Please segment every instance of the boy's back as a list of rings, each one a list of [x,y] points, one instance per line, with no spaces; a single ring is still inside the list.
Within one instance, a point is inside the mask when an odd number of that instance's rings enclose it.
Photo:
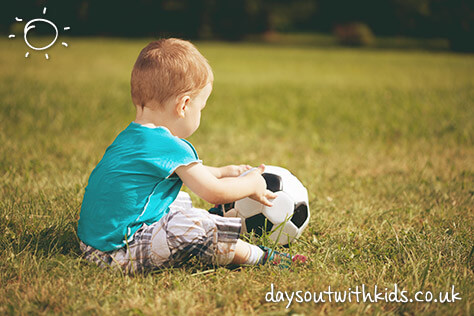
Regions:
[[[107,149],[102,159],[91,174],[84,196],[78,228],[78,234],[80,239],[87,244],[103,251],[111,251],[125,246],[125,235],[130,241],[133,235],[143,223],[150,224],[156,222],[167,213],[169,205],[174,201],[182,185],[182,181],[174,173],[175,169],[179,166],[199,161],[196,152],[190,143],[174,136],[164,127],[149,128],[133,122],[119,134],[115,140]]]

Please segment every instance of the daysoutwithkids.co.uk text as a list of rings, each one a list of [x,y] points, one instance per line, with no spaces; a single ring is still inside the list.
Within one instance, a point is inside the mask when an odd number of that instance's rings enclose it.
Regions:
[[[441,291],[437,293],[430,291],[418,291],[411,295],[405,290],[400,290],[395,283],[393,289],[386,288],[382,291],[375,285],[372,290],[364,285],[342,291],[337,291],[331,290],[331,286],[328,286],[327,290],[319,292],[303,291],[276,291],[272,282],[270,291],[265,294],[265,298],[266,302],[272,302],[276,303],[283,302],[288,302],[285,308],[289,308],[293,302],[300,303],[307,302],[322,303],[331,302],[342,303],[346,302],[369,303],[385,302],[400,303],[425,302],[432,303],[451,303],[462,299],[459,293],[455,292],[453,284],[450,291]]]

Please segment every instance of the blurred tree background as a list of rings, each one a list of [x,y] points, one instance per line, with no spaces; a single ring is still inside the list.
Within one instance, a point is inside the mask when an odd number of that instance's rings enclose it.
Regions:
[[[59,24],[71,26],[71,35],[82,36],[118,36],[122,37],[163,36],[177,36],[189,39],[216,39],[238,41],[249,35],[261,34],[269,36],[283,32],[313,32],[334,33],[343,45],[368,45],[378,36],[404,36],[422,38],[448,38],[452,50],[474,52],[474,0],[468,0],[280,0],[138,0],[134,1],[118,0],[18,0],[4,4],[0,14],[0,31],[5,34],[10,32],[17,16],[26,19],[41,17],[42,8],[46,6],[48,10],[47,16]]]

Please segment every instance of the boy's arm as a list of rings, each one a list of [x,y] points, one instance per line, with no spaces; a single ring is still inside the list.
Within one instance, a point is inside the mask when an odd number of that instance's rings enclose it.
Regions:
[[[261,175],[266,167],[262,165],[255,170],[242,177],[232,177],[218,178],[206,167],[199,163],[195,163],[190,165],[180,167],[176,169],[176,173],[188,188],[205,200],[212,204],[223,204],[235,201],[246,197],[250,197],[255,200],[267,206],[273,206],[269,199],[275,199],[276,194],[266,189],[266,183],[264,179]]]
[[[237,177],[239,176],[246,171],[250,170],[252,167],[249,165],[229,165],[227,166],[221,167],[217,167],[203,166],[210,172],[218,179],[226,177]]]

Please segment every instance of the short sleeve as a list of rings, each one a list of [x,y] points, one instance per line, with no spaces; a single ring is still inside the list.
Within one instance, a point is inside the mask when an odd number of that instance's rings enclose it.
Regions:
[[[165,167],[166,173],[165,179],[173,175],[177,168],[189,165],[193,163],[199,163],[203,162],[199,159],[197,152],[190,142],[183,139],[176,138],[179,144],[176,148],[176,152],[175,150],[170,157],[169,162],[168,160]]]
[[[142,159],[145,164],[142,169],[152,171],[152,173],[163,179],[169,178],[175,171],[179,167],[201,162],[195,149],[190,142],[172,135],[167,129],[161,128],[145,130],[146,134],[144,143],[140,147],[143,154]]]

